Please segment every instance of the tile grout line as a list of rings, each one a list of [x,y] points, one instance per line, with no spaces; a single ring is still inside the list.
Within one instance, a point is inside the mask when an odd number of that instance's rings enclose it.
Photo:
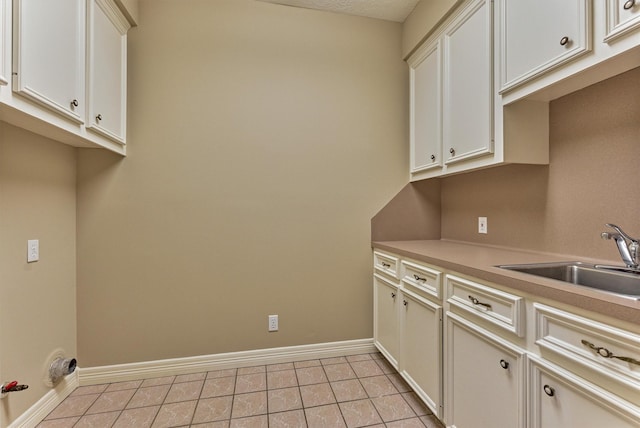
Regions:
[[[306,410],[324,406],[324,404],[312,406],[306,406],[302,396],[302,387],[298,371],[305,368],[320,367],[325,380],[307,385],[321,385],[325,383],[330,389],[331,396],[334,401],[328,405],[335,404],[344,424],[348,427],[342,408],[339,404],[362,400],[353,398],[339,403],[333,385],[337,382],[350,380],[350,378],[330,380],[327,370],[330,365],[345,364],[353,373],[358,384],[365,394],[364,398],[369,402],[384,426],[389,425],[383,418],[373,399],[387,396],[399,395],[403,402],[409,407],[411,415],[397,420],[398,421],[417,418],[421,426],[426,426],[418,412],[409,401],[407,394],[413,393],[413,389],[402,384],[396,385],[396,382],[403,382],[402,378],[394,375],[399,372],[390,370],[390,366],[384,364],[385,359],[375,358],[374,353],[360,354],[362,358],[351,361],[344,356],[339,359],[324,359],[331,361],[324,363],[323,359],[307,360],[308,362],[317,361],[318,364],[296,368],[296,362],[292,362],[296,383],[295,388],[300,398],[302,414],[307,427],[309,423]],[[127,390],[108,391],[113,385],[117,385],[119,382],[107,384],[102,392],[96,394],[82,414],[50,419],[48,420],[79,418],[73,423],[73,427],[80,424],[82,419],[95,415],[117,412],[117,416],[109,426],[112,427],[116,425],[126,410],[142,409],[156,407],[156,403],[128,409],[134,398],[144,388],[144,380],[141,380],[135,388],[129,388],[134,391],[121,409],[88,414],[89,410],[105,395]],[[269,404],[269,391],[288,388],[286,386],[281,388],[271,388],[268,381],[269,374],[291,369],[287,367],[281,367],[270,372],[267,365],[257,366],[263,370],[259,373],[264,373],[264,387],[267,427],[271,424],[270,415],[294,411],[297,409],[284,410],[280,412],[271,412]],[[372,397],[369,391],[364,388],[363,379],[379,376],[389,382],[395,392]],[[179,376],[174,376],[169,384],[151,385],[145,388],[157,387],[167,385],[168,389],[159,403],[158,408],[151,421],[151,426],[158,421],[162,407],[170,403],[166,402],[173,387],[179,384],[191,382],[187,377],[184,381],[179,381]],[[201,400],[204,400],[203,395],[207,380],[215,382],[221,378],[214,377],[209,380],[209,374],[216,371],[193,374],[204,376],[199,380],[193,380],[202,382],[196,395],[195,406],[188,423],[191,427],[196,421],[196,413]],[[370,374],[364,371],[361,377],[352,365],[357,362],[365,362],[370,360],[381,373],[377,374]],[[239,375],[236,368],[234,372],[233,389],[231,395],[230,409],[228,419],[220,420],[230,422],[234,419],[233,408],[236,399]],[[193,400],[182,400],[174,403],[185,403]],[[221,396],[215,395],[209,398],[218,398],[229,394]],[[427,417],[432,413],[428,412],[423,415]],[[261,415],[249,415],[248,418]],[[78,394],[80,396],[89,394]],[[397,422],[393,420],[388,423]]]

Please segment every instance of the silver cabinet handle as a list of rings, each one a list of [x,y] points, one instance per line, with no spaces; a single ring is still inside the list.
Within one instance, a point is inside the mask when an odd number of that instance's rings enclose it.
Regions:
[[[599,347],[588,341],[583,339],[581,343],[597,353],[600,357],[611,359],[618,359],[627,362],[631,364],[640,365],[640,360],[635,359],[630,357],[620,356],[616,355],[606,348],[602,347]]]
[[[100,114],[99,113],[96,117],[96,121],[98,122],[102,120],[102,115]]]
[[[550,386],[546,384],[543,387],[543,389],[546,395],[550,396],[548,397],[553,397],[555,394],[555,389]]]
[[[565,46],[569,44],[570,40],[569,37],[565,36],[560,39],[560,44],[561,46]]]
[[[509,368],[509,362],[503,359],[501,359],[499,363],[502,368],[506,370],[507,369]]]
[[[468,297],[470,301],[471,301],[473,305],[477,305],[486,307],[488,309],[492,309],[492,306],[489,304],[481,302],[476,298],[470,295]]]
[[[77,99],[73,99],[71,102],[71,105],[74,107],[78,107],[79,105],[79,103]]]
[[[427,280],[427,279],[414,274],[414,276],[413,274],[415,280],[418,281],[426,282]]]
[[[625,2],[623,6],[624,10],[628,10],[634,7],[635,3],[635,0],[629,0]]]

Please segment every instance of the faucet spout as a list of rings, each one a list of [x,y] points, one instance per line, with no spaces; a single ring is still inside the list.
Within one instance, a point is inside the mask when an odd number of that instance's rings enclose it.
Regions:
[[[640,251],[639,250],[640,246],[638,240],[628,235],[619,227],[613,224],[606,224],[606,226],[614,229],[617,233],[602,232],[601,237],[608,240],[613,239],[615,242],[623,262],[629,268],[634,269],[638,268],[639,255]]]

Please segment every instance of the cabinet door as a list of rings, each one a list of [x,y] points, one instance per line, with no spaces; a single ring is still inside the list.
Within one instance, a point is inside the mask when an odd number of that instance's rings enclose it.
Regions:
[[[620,399],[595,385],[585,381],[578,377],[536,357],[532,357],[530,368],[531,383],[530,414],[531,420],[529,425],[533,428],[560,427],[603,427],[628,428],[640,426],[640,409]]]
[[[84,113],[84,93],[85,9],[83,0],[15,0],[16,13],[14,39],[14,70],[16,74],[14,90],[65,117],[79,123],[83,123]]]
[[[109,0],[91,0],[89,4],[88,37],[88,53],[89,57],[88,66],[88,101],[89,109],[87,121],[88,128],[120,143],[125,143],[126,97],[126,34],[128,27],[126,20],[120,13],[114,3]]]
[[[441,61],[440,39],[432,44],[425,46],[413,56],[409,62],[410,68],[410,110],[411,132],[410,138],[411,156],[411,174],[430,169],[442,167],[442,125]]]
[[[540,0],[536,1],[524,0],[503,0],[499,3],[501,8],[502,66],[501,80],[503,92],[539,76],[551,69],[569,61],[590,50],[590,0]]]
[[[492,3],[485,0],[476,0],[470,4],[444,33],[444,92],[443,107],[444,111],[443,146],[446,158],[445,163],[449,164],[488,154],[493,152],[493,101],[492,64],[493,60],[492,37]]]
[[[400,366],[402,374],[415,391],[427,404],[437,417],[442,418],[442,378],[441,374],[442,362],[441,352],[442,346],[442,307],[405,290],[402,294],[401,321],[401,356]]]
[[[607,11],[606,34],[604,41],[608,43],[620,37],[636,31],[640,28],[640,0],[607,0]]]
[[[375,344],[380,351],[394,367],[398,368],[399,335],[398,337],[398,303],[400,300],[398,287],[385,279],[376,275],[374,278],[374,340]]]
[[[494,335],[447,311],[446,353],[445,357],[446,371],[446,425],[460,428],[525,427],[524,381],[525,353],[513,345]]]
[[[10,17],[8,5],[9,0],[0,0],[0,85],[8,85],[10,73],[9,66],[10,66],[11,44],[11,34],[9,33],[10,25]]]

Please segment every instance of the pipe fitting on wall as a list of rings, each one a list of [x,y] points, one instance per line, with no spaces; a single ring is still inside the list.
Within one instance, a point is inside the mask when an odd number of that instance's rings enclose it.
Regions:
[[[49,377],[52,384],[55,384],[61,379],[65,376],[70,374],[74,372],[76,368],[77,362],[75,358],[56,358],[51,364],[49,371]]]

